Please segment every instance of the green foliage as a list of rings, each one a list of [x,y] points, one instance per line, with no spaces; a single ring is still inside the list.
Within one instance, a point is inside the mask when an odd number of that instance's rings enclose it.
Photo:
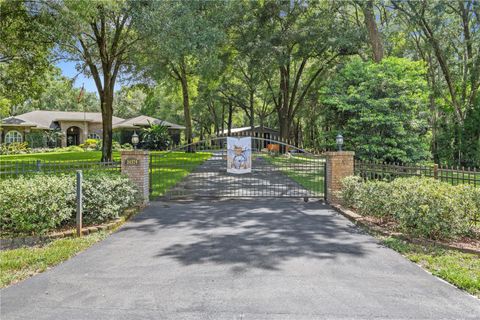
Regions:
[[[150,123],[150,127],[144,128],[141,134],[141,142],[143,147],[152,150],[164,150],[168,148],[172,143],[170,135],[168,131],[168,127],[161,124]]]
[[[463,194],[463,189],[458,188],[449,184],[426,178],[424,179],[411,178],[407,179],[397,179],[388,185],[392,190],[391,207],[392,213],[397,219],[401,229],[410,233],[416,236],[422,236],[434,239],[450,238],[465,234],[469,231],[470,223],[470,219],[473,218],[474,210],[480,210],[473,203],[474,200]],[[465,214],[465,208],[468,204],[471,206],[469,214]],[[462,197],[466,202],[461,202]]]
[[[28,133],[27,132],[25,139],[26,143],[27,141],[30,148],[41,148],[46,147],[46,139],[44,133],[40,131],[32,131]]]
[[[37,176],[34,178],[21,178],[14,180],[7,179],[0,181],[0,229],[4,232],[24,233],[28,234],[33,233],[44,233],[60,226],[73,217],[75,208],[75,194],[74,179],[70,178],[54,176]]]
[[[480,203],[479,199],[480,189],[465,185],[455,186],[429,178],[399,178],[391,182],[375,181],[361,182],[354,178],[348,178],[343,181],[345,188],[342,194],[344,204],[356,209],[361,215],[372,216],[397,222],[399,229],[411,235],[435,239],[453,238],[467,234],[472,231],[472,221],[474,217],[480,210]]]
[[[84,143],[79,145],[79,147],[89,150],[98,150],[99,140],[95,139],[86,139]]]
[[[20,154],[28,152],[28,143],[26,142],[14,142],[16,143],[4,144],[0,144],[0,155]]]
[[[343,205],[350,208],[354,208],[359,201],[359,193],[362,187],[363,183],[361,178],[357,176],[350,176],[342,179],[342,190],[339,194],[342,200]]]
[[[143,114],[142,110],[143,110],[147,96],[146,92],[142,89],[137,87],[130,88],[122,87],[115,96],[114,105],[114,114],[119,117],[124,118],[129,118]]]
[[[334,143],[334,136],[341,131],[345,138],[345,149],[354,150],[359,158],[370,160],[374,159],[393,162],[415,162],[429,158],[427,135],[428,123],[425,115],[428,90],[424,79],[425,69],[422,63],[400,58],[386,58],[381,63],[365,62],[357,58],[352,60],[342,67],[322,92],[322,102],[329,112],[324,120],[327,125],[335,127],[326,141]]]
[[[69,147],[55,148],[54,151],[61,152],[83,152],[85,151],[82,147],[78,146],[67,146]]]
[[[84,195],[84,221],[86,224],[99,223],[118,218],[124,209],[128,208],[139,202],[139,194],[137,189],[126,176],[122,176],[107,174],[93,174],[86,177],[83,185]]]
[[[121,145],[121,150],[132,150],[134,149],[132,145],[129,143],[125,143]]]
[[[47,146],[50,147],[54,148],[61,144],[61,142],[60,141],[63,134],[59,128],[56,129],[44,131],[44,135],[47,143]]]
[[[75,111],[84,112],[99,112],[99,100],[95,94],[90,92],[83,92],[81,99],[79,99],[81,89],[73,87],[74,82],[66,77],[62,76],[60,68],[54,68],[53,70],[45,75],[42,85],[43,91],[37,97],[29,99],[22,104],[16,107],[15,113],[18,114],[29,112],[35,110]]]
[[[0,228],[2,232],[26,234],[42,234],[62,226],[74,224],[76,203],[75,198],[75,177],[71,175],[58,176],[46,175],[27,176],[14,179],[5,179],[0,182]],[[83,188],[84,196],[84,223],[101,223],[119,217],[123,210],[135,204],[138,199],[138,190],[125,176],[98,173],[94,175],[85,175]]]
[[[48,37],[45,30],[52,25],[45,14],[29,7],[27,1],[1,0],[0,6],[0,117],[10,113],[10,108],[19,104],[26,100],[36,96],[43,91],[44,76],[51,68],[49,57],[50,51],[53,47],[53,43]]]

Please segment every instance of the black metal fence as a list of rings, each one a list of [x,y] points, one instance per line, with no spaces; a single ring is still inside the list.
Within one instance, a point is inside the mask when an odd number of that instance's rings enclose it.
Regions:
[[[56,174],[73,173],[78,170],[82,170],[86,172],[93,171],[120,172],[120,161],[102,162],[93,160],[57,161],[32,160],[24,161],[10,161],[0,160],[0,179],[15,178],[19,176],[37,174],[37,173],[50,174]]]
[[[359,176],[366,180],[385,180],[390,181],[396,178],[401,177],[420,176],[429,177],[455,185],[462,184],[468,184],[480,187],[480,170],[476,168],[471,168],[434,165],[409,165],[386,163],[379,163],[356,160],[355,163],[355,175]]]

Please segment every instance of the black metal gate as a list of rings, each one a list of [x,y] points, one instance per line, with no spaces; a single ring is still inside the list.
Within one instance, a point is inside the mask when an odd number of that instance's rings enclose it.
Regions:
[[[254,197],[273,198],[286,197],[309,198],[325,198],[325,177],[326,165],[324,157],[307,152],[296,147],[282,142],[252,137],[251,173],[237,174],[227,172],[227,137],[220,137],[206,140],[187,145],[165,152],[153,152],[150,156],[150,184],[151,194],[154,198],[160,196],[168,199],[197,198],[247,198]]]

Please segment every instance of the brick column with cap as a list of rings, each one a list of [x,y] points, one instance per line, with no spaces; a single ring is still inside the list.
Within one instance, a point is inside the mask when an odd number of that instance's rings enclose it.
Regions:
[[[144,204],[147,204],[149,201],[149,155],[148,151],[140,150],[132,150],[130,151],[121,151],[121,172],[127,176],[133,183],[137,185],[143,197]]]
[[[326,152],[326,170],[327,202],[330,203],[338,203],[340,199],[339,200],[338,192],[340,192],[342,188],[341,182],[345,177],[354,175],[354,152],[348,151],[339,151],[335,152]]]

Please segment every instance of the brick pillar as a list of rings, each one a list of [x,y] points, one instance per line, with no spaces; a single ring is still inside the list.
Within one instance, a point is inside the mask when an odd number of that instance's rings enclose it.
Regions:
[[[143,196],[144,204],[147,204],[149,201],[149,155],[148,151],[140,150],[134,150],[130,151],[121,151],[121,172],[127,176],[131,181],[137,185],[140,191]]]
[[[337,194],[341,189],[341,182],[344,177],[350,176],[354,174],[354,152],[348,151],[339,151],[337,152],[326,152],[326,166],[327,164],[326,172],[327,198],[327,202],[332,203],[339,203],[339,198]]]

